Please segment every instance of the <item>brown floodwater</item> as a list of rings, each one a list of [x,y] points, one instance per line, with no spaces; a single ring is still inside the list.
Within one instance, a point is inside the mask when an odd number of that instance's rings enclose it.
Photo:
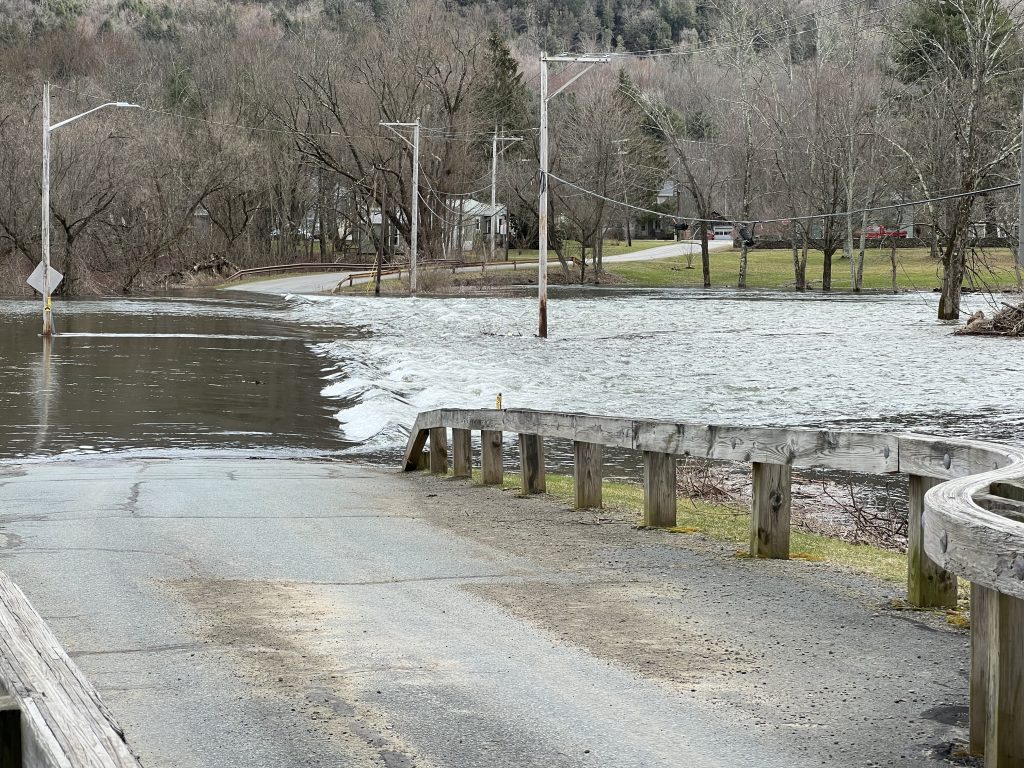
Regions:
[[[322,397],[322,361],[308,351],[311,343],[339,339],[356,332],[349,326],[298,323],[288,315],[286,302],[272,297],[236,297],[229,294],[207,297],[116,298],[56,302],[55,312],[58,335],[48,344],[39,336],[40,308],[38,301],[0,300],[3,340],[0,346],[0,459],[115,452],[220,449],[281,454],[320,455],[334,453],[350,445],[342,436],[334,415],[338,406]]]

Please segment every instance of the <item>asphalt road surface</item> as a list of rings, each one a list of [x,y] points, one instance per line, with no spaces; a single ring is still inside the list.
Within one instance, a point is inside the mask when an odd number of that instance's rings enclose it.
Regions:
[[[349,272],[306,274],[244,282],[224,286],[221,290],[232,290],[272,294],[314,294],[331,293],[342,282],[348,279]],[[616,263],[655,260],[682,256],[688,252],[700,254],[700,242],[683,242],[659,246],[630,253],[604,257],[604,263]],[[500,261],[487,264],[487,270],[513,270],[513,263]],[[732,241],[709,241],[709,247],[712,251],[732,248]],[[462,272],[476,272],[480,270],[480,266],[469,266],[456,270]],[[397,279],[397,275],[382,275],[382,280]],[[369,281],[366,279],[356,279],[355,284]],[[535,265],[528,265],[522,269],[529,269]],[[557,263],[552,256],[552,264]]]
[[[492,488],[335,462],[211,459],[91,460],[0,467],[0,564],[18,583],[101,693],[147,768],[283,768],[308,766],[458,768],[607,768],[940,765],[951,740],[963,737],[967,637],[933,616],[889,609],[888,600],[898,589],[808,563],[740,561],[719,544],[658,531],[637,531],[620,512],[576,512],[545,497],[523,498]]]

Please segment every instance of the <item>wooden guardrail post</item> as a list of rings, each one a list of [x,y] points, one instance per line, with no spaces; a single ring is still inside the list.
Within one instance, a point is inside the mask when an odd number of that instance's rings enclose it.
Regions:
[[[971,603],[969,696],[969,750],[972,755],[980,756],[985,754],[986,726],[990,667],[989,658],[990,646],[988,639],[990,632],[990,616],[994,608],[993,602],[998,593],[972,582],[970,595]]]
[[[598,508],[602,507],[603,455],[603,445],[579,441],[574,441],[574,505],[575,509],[590,508]]]
[[[482,462],[482,482],[487,485],[499,485],[503,483],[503,455],[502,448],[503,433],[498,430],[481,430]]]
[[[471,431],[467,429],[452,428],[453,465],[453,476],[458,477],[472,477],[472,454]]]
[[[522,494],[542,493],[546,491],[546,480],[544,464],[543,439],[541,435],[519,433],[519,443],[521,464]]]
[[[790,465],[753,462],[752,510],[749,555],[753,557],[779,559],[788,559],[790,552],[791,482],[791,469]]]
[[[676,474],[677,460],[674,454],[644,451],[644,506],[643,525],[651,527],[672,527],[676,525],[677,500],[676,487],[677,478]]]
[[[447,475],[448,467],[447,442],[447,429],[443,427],[429,429],[429,467],[431,474]]]
[[[957,583],[956,576],[937,565],[925,554],[923,541],[924,533],[923,524],[924,496],[928,489],[943,482],[938,479],[911,474],[909,478],[908,557],[908,578],[907,587],[908,603],[918,607],[938,607],[955,608],[957,601]]]
[[[1024,764],[1024,728],[1020,728],[1020,717],[1024,707],[1024,651],[1019,640],[1024,634],[1024,600],[981,587],[974,587],[972,591],[972,646],[970,746],[973,752],[983,745],[986,768],[1018,768]],[[977,597],[980,610],[975,617],[973,602]]]

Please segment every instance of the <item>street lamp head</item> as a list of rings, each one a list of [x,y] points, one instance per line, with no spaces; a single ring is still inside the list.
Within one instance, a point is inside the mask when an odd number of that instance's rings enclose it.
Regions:
[[[143,107],[137,104],[126,102],[115,102],[114,106],[118,107],[127,108],[137,108],[142,109]]]

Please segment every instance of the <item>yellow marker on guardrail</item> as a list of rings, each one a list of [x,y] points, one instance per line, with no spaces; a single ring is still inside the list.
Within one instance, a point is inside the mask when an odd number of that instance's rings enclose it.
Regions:
[[[495,408],[501,411],[502,407],[502,393],[498,392],[496,396]]]

